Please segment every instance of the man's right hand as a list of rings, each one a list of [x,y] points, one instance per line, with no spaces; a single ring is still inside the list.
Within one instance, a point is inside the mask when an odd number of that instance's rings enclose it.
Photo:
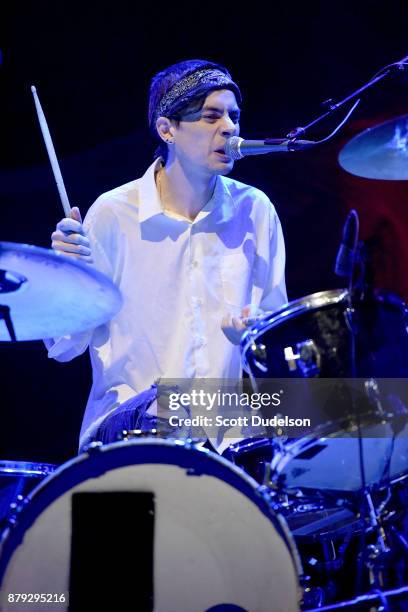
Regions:
[[[56,229],[51,236],[52,243],[51,245],[54,250],[62,253],[67,256],[87,262],[92,264],[92,255],[89,241],[87,236],[83,227],[80,211],[76,206],[71,209],[71,214],[70,218],[64,218],[57,224]]]

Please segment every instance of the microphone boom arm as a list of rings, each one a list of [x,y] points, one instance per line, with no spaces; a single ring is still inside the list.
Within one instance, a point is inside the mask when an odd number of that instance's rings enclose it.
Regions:
[[[397,69],[398,71],[402,71],[408,68],[408,55],[398,61],[386,66],[378,72],[372,79],[337,103],[329,105],[329,110],[303,127],[298,127],[289,132],[287,136],[290,139],[294,139],[303,134],[312,127],[332,114],[347,103],[360,95],[361,93],[370,88],[390,75]]]

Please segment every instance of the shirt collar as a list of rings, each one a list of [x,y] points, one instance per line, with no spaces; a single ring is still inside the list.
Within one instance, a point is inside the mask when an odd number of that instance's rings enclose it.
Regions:
[[[149,167],[139,181],[139,221],[142,222],[158,214],[162,214],[163,211],[155,180],[155,174],[159,169],[162,162],[161,158],[157,158]],[[195,224],[213,213],[215,223],[221,223],[226,222],[232,218],[235,209],[235,205],[231,194],[228,188],[227,181],[224,177],[217,176],[215,188],[212,197],[198,214],[194,222]]]
[[[140,197],[139,202],[139,221],[142,222],[158,214],[162,214],[163,212],[155,180],[155,174],[158,170],[162,161],[160,157],[151,164],[145,173],[141,178],[138,185]]]

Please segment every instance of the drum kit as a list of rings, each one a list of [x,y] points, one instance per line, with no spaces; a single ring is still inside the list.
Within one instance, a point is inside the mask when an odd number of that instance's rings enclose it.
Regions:
[[[253,321],[243,335],[241,346],[243,367],[252,390],[260,391],[269,379],[291,379],[299,381],[358,380],[367,401],[363,410],[352,400],[347,415],[324,414],[310,434],[293,439],[281,428],[267,437],[248,438],[231,445],[221,457],[193,439],[180,441],[127,431],[118,442],[105,445],[93,443],[86,452],[59,467],[8,461],[0,461],[0,479],[2,483],[0,559],[1,610],[52,609],[82,610],[97,606],[171,612],[226,611],[293,612],[297,610],[408,610],[408,412],[404,382],[408,376],[407,309],[397,297],[373,291],[364,280],[358,287],[314,293]],[[35,246],[0,243],[0,340],[35,340],[85,331],[108,321],[121,308],[120,292],[108,279],[89,266]],[[408,179],[408,116],[370,129],[353,139],[340,153],[340,163],[348,172],[377,179]]]

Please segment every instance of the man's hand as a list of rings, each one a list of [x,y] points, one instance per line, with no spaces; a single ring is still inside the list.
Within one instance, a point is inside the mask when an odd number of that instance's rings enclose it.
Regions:
[[[239,345],[242,335],[245,330],[250,324],[251,317],[259,316],[263,311],[253,304],[249,304],[242,309],[240,316],[234,316],[230,313],[223,317],[221,325],[223,331],[228,340],[234,344]]]
[[[52,243],[51,245],[53,249],[66,255],[89,263],[93,261],[89,242],[82,224],[81,214],[77,207],[71,208],[71,214],[70,218],[64,218],[57,224],[56,229],[51,236]]]

